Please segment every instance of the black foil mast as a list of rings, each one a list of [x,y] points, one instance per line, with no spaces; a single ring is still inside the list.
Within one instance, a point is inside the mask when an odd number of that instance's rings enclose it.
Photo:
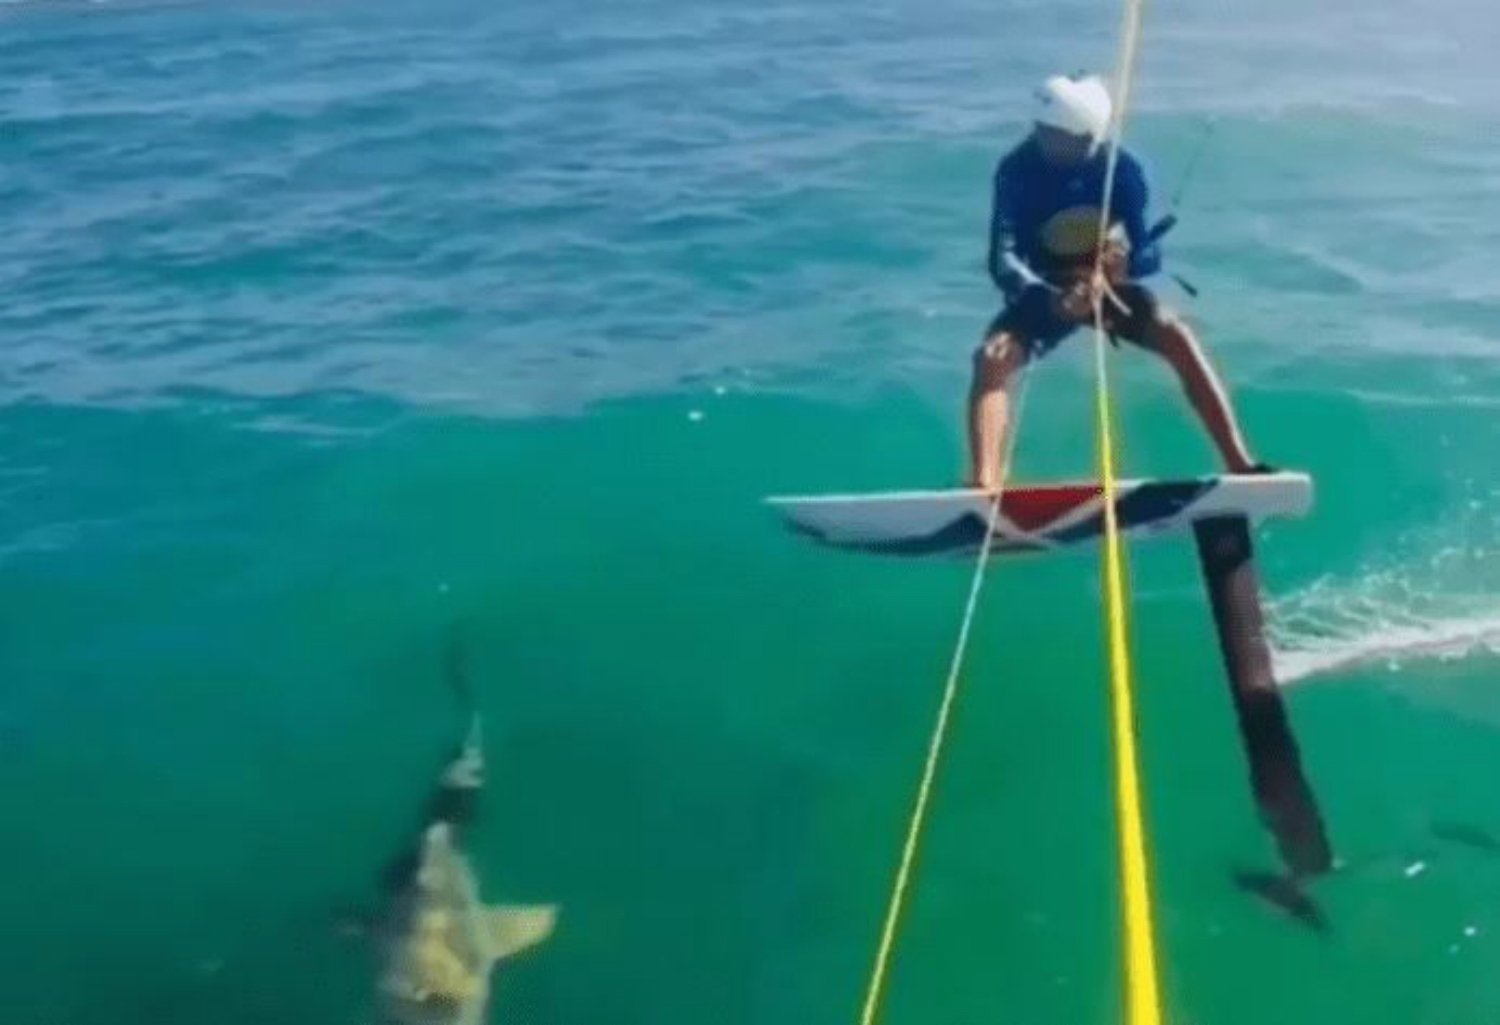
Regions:
[[[1267,641],[1248,520],[1240,515],[1200,520],[1193,527],[1240,730],[1249,763],[1251,787],[1262,818],[1273,835],[1282,857],[1293,877],[1304,878],[1328,872],[1332,865],[1331,851],[1317,801],[1305,776],[1284,701],[1275,680]]]

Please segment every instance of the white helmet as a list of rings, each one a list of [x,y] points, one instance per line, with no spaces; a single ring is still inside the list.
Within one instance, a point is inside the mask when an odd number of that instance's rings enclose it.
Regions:
[[[1036,123],[1056,128],[1070,134],[1089,137],[1097,148],[1109,134],[1112,113],[1112,103],[1106,84],[1097,76],[1070,77],[1057,75],[1049,78],[1036,89],[1033,119]]]

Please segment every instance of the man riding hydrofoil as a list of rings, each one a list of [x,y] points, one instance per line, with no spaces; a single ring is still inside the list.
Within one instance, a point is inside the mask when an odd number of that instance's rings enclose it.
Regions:
[[[1100,78],[1053,76],[1037,90],[1033,132],[1001,160],[995,173],[988,270],[1006,300],[976,353],[969,414],[972,486],[993,490],[1002,484],[1001,456],[1010,419],[1009,386],[1030,360],[1044,356],[1079,326],[1093,322],[1097,297],[1107,332],[1161,356],[1174,371],[1230,473],[1270,472],[1249,453],[1225,390],[1193,332],[1139,281],[1161,269],[1160,246],[1147,227],[1148,188],[1140,163],[1122,147],[1118,151],[1110,200],[1110,221],[1101,260],[1098,241],[1113,104]],[[1107,290],[1095,278],[1096,263],[1101,265]]]

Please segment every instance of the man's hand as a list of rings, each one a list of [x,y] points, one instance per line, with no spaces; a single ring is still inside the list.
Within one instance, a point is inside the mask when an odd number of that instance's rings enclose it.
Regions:
[[[1092,322],[1094,303],[1094,291],[1088,278],[1080,278],[1056,297],[1058,314],[1065,320],[1072,323],[1080,324]]]
[[[1099,261],[1100,277],[1092,265],[1079,269],[1076,277],[1055,298],[1057,312],[1065,320],[1078,324],[1093,323],[1096,300],[1106,308],[1114,303],[1108,290],[1129,283],[1129,258],[1127,249],[1119,242],[1111,241],[1106,244]]]
[[[1101,267],[1109,284],[1115,286],[1127,283],[1129,279],[1129,257],[1125,247],[1117,242],[1111,241],[1106,244],[1101,260]]]

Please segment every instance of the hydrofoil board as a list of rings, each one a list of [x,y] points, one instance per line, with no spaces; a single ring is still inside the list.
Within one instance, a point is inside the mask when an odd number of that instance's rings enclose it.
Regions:
[[[792,528],[830,546],[909,557],[972,554],[981,546],[989,519],[993,493],[975,489],[774,497],[767,500]],[[1149,536],[1186,531],[1196,522],[1219,517],[1244,517],[1254,522],[1273,517],[1301,517],[1310,510],[1313,497],[1312,479],[1306,474],[1283,472],[1269,474],[1213,476],[1181,480],[1133,480],[1117,482],[1115,506],[1120,529],[1124,535]],[[1094,482],[1013,485],[1004,489],[995,522],[991,552],[998,554],[1048,551],[1097,541],[1104,532],[1103,486]]]

